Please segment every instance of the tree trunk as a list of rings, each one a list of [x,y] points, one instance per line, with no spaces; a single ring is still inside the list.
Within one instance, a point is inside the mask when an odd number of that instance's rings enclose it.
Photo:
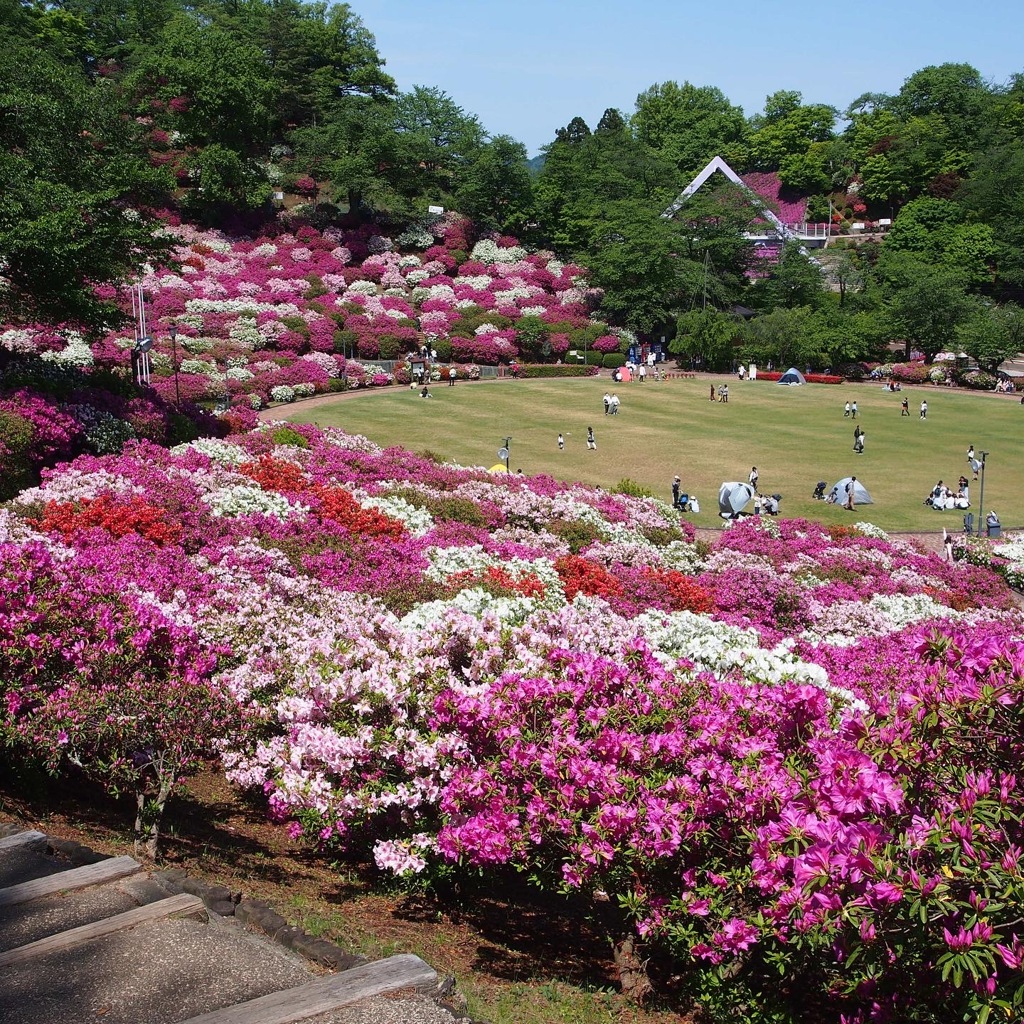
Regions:
[[[647,972],[647,961],[640,959],[635,936],[629,933],[613,945],[613,955],[621,990],[624,996],[640,1004],[654,991]]]
[[[158,859],[159,849],[160,825],[166,802],[169,796],[172,783],[161,779],[156,797],[148,800],[145,789],[136,789],[136,798],[137,810],[135,824],[134,852],[136,856],[143,856],[153,861]]]

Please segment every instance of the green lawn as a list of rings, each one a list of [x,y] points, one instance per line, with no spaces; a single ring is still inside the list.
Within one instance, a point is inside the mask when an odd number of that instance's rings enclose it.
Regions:
[[[511,468],[609,487],[627,476],[669,500],[672,475],[680,474],[684,490],[699,496],[702,512],[689,518],[698,526],[717,526],[717,492],[723,480],[746,480],[752,465],[759,467],[761,493],[782,493],[782,514],[839,523],[863,518],[891,531],[962,530],[962,512],[935,512],[921,503],[939,478],[954,486],[961,473],[971,476],[965,457],[968,444],[990,451],[985,480],[985,508],[997,510],[1005,528],[1024,525],[1021,490],[1024,479],[1024,451],[1019,444],[1024,408],[1014,399],[940,389],[909,389],[896,396],[875,385],[809,385],[791,389],[767,382],[730,380],[730,403],[709,403],[707,380],[678,380],[617,385],[622,407],[617,418],[603,415],[602,396],[611,382],[605,378],[470,383],[434,387],[429,402],[407,388],[369,393],[314,407],[279,408],[280,417],[363,434],[383,446],[397,445],[469,466],[493,466],[504,437],[511,436]],[[876,503],[852,513],[811,500],[816,480],[834,481],[852,473],[865,483]],[[857,399],[867,450],[860,456],[852,452],[854,422],[843,417],[844,401]],[[980,512],[980,482],[971,482],[972,512]],[[599,450],[586,450],[586,427],[594,426]],[[921,422],[918,412],[922,397],[929,401],[928,419]],[[909,399],[911,417],[900,417],[901,397]],[[561,453],[555,441],[560,430],[567,445]]]

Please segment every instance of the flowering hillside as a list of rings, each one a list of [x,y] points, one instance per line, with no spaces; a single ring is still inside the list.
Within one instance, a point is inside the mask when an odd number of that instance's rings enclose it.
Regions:
[[[497,885],[507,865],[529,871],[542,887],[611,901],[620,942],[631,933],[679,958],[690,995],[719,1020],[752,1001],[766,1009],[756,1020],[800,1019],[927,1020],[1021,1002],[1020,837],[1024,658],[1020,613],[1004,581],[986,568],[929,557],[866,526],[825,530],[806,521],[746,521],[703,546],[667,504],[558,482],[447,466],[337,432],[272,424],[228,440],[201,440],[170,451],[140,440],[116,456],[78,458],[0,511],[0,627],[6,731],[26,756],[92,766],[102,783],[134,781],[142,808],[158,803],[215,743],[235,783],[264,790],[272,814],[317,845],[375,859],[381,870],[429,876],[447,863],[492,873]]]
[[[588,316],[601,294],[587,289],[584,269],[557,261],[551,253],[529,253],[510,238],[483,239],[472,245],[468,221],[451,216],[436,223],[433,234],[416,230],[393,240],[365,227],[354,231],[301,229],[243,242],[185,225],[167,229],[180,241],[173,255],[179,270],[155,269],[143,277],[151,335],[154,339],[152,386],[157,396],[172,404],[223,400],[253,410],[268,403],[342,388],[394,383],[395,378],[373,363],[376,359],[396,360],[428,343],[443,361],[463,366],[563,357],[569,348],[601,341],[596,351],[617,351],[621,340]],[[113,332],[90,349],[77,336],[48,331],[10,330],[0,336],[1,347],[75,366],[128,366],[133,336],[126,331]],[[169,336],[172,325],[177,329],[178,381],[173,378],[175,351]]]

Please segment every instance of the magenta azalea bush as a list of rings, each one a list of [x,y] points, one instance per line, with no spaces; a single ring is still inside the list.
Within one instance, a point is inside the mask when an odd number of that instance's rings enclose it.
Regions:
[[[465,870],[501,883],[509,871],[525,872],[547,893],[595,903],[620,949],[635,944],[670,960],[679,984],[709,1020],[866,1022],[1014,1019],[1024,1011],[1021,849],[1024,664],[1021,612],[1004,578],[984,565],[940,561],[867,525],[829,530],[807,521],[741,521],[706,546],[666,503],[555,481],[449,466],[335,431],[271,423],[225,440],[201,439],[168,451],[139,439],[116,455],[81,457],[52,471],[0,511],[0,652],[15,669],[1,677],[3,731],[20,756],[111,771],[108,784],[143,792],[142,808],[156,807],[158,758],[165,757],[169,793],[198,757],[217,748],[231,780],[264,795],[271,815],[332,856],[371,857],[381,870],[422,880]]]

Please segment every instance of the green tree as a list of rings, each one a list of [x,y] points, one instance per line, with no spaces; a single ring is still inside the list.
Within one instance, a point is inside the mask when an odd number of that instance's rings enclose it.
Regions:
[[[982,369],[994,375],[1003,361],[1014,357],[1024,350],[1024,310],[1015,304],[994,307],[980,302],[957,326],[955,334],[957,346],[977,362]]]
[[[767,97],[764,115],[751,119],[752,132],[747,143],[748,163],[753,167],[763,170],[776,170],[785,158],[806,153],[812,144],[828,142],[834,138],[834,123],[838,114],[834,108],[823,104],[802,105],[800,93],[780,92]]]
[[[717,154],[730,161],[740,154],[746,133],[746,123],[741,108],[731,104],[721,90],[708,86],[699,87],[688,83],[668,82],[654,85],[638,96],[632,123],[637,140],[643,145],[663,155],[681,172],[696,172]]]
[[[277,131],[314,124],[329,116],[334,104],[346,97],[356,95],[380,98],[394,94],[395,82],[383,70],[384,63],[377,50],[374,38],[348,4],[304,3],[299,0],[210,0],[203,8],[211,14],[214,23],[263,55],[263,64],[276,92],[275,114]]]
[[[1024,149],[1017,145],[996,148],[979,156],[970,177],[963,185],[955,198],[971,220],[984,223],[992,229],[997,279],[998,286],[1024,287]]]
[[[415,216],[419,192],[418,169],[407,161],[394,128],[391,106],[370,98],[350,96],[335,104],[330,117],[323,124],[296,129],[290,136],[295,152],[296,169],[312,172],[318,181],[329,181],[331,198],[355,213],[370,210],[399,218]]]
[[[141,54],[126,80],[126,87],[136,96],[140,113],[151,113],[155,101],[164,112],[160,117],[161,124],[180,132],[191,145],[217,144],[241,153],[250,153],[267,144],[279,94],[260,49],[231,33],[192,16],[181,13],[167,24],[154,46]]]
[[[188,210],[200,219],[215,224],[220,216],[233,209],[257,209],[270,201],[271,187],[261,167],[254,161],[240,156],[234,151],[213,142],[189,157],[188,162],[193,186],[183,200]]]
[[[939,352],[954,347],[957,327],[972,311],[972,303],[965,291],[963,275],[950,268],[931,264],[902,253],[885,254],[876,269],[876,275],[882,280],[886,295],[885,309],[889,320],[891,337],[904,340],[906,358],[916,348],[930,358]]]
[[[678,246],[678,226],[651,210],[646,211],[629,202],[617,202],[607,207],[601,220],[592,224],[589,251],[589,264],[592,282],[606,291],[601,310],[614,321],[641,332],[646,332],[671,321],[680,304],[680,285],[676,253]]]
[[[743,361],[751,361],[761,365],[773,364],[781,369],[791,366],[799,367],[823,365],[827,356],[822,347],[822,339],[817,327],[819,323],[809,307],[779,308],[752,319],[744,325],[742,352]]]
[[[500,135],[491,139],[479,149],[471,159],[469,165],[461,175],[455,198],[457,208],[484,228],[520,233],[530,219],[533,211],[532,180],[527,163],[526,148],[510,136]]]
[[[144,210],[165,204],[171,183],[165,175],[149,167],[139,144],[137,125],[124,115],[113,90],[91,86],[79,68],[49,55],[36,43],[9,36],[0,52],[0,172],[5,186],[0,192],[0,264],[7,287],[0,288],[0,317],[5,321],[73,322],[96,330],[119,319],[116,307],[95,297],[95,283],[120,283],[135,276],[143,262],[165,256],[170,243],[153,235],[154,221]]]
[[[668,351],[677,357],[680,364],[708,369],[731,369],[734,352],[734,345],[741,332],[741,325],[734,316],[709,308],[693,309],[679,316],[676,321],[676,335],[668,344]]]
[[[923,68],[909,77],[891,103],[892,111],[903,120],[933,116],[940,118],[944,134],[952,146],[968,149],[972,147],[991,107],[993,96],[976,69],[967,64],[946,63],[942,65]]]
[[[823,292],[824,277],[822,267],[807,255],[798,242],[787,242],[783,247],[774,266],[769,269],[767,275],[756,282],[751,291],[752,300],[759,308],[768,309],[783,307],[814,306]]]

